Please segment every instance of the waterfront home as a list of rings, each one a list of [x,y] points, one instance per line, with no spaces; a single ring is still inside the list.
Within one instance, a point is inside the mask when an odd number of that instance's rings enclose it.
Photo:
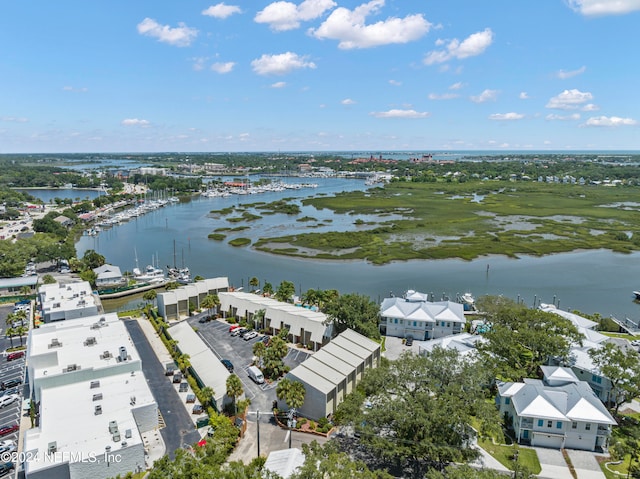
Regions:
[[[380,330],[383,335],[405,338],[411,336],[418,341],[434,339],[461,333],[464,329],[466,322],[463,305],[451,301],[429,302],[427,294],[417,292],[409,289],[403,297],[384,298],[380,308]]]
[[[45,284],[39,287],[38,292],[38,300],[42,314],[42,318],[44,323],[73,319],[82,318],[99,314],[102,310],[102,306],[100,300],[97,295],[94,295],[89,282],[81,281],[62,285],[58,283]]]
[[[526,378],[523,382],[513,382],[499,383],[496,404],[509,425],[513,430],[518,443],[559,449],[563,448],[606,451],[611,433],[611,427],[617,424],[604,405],[595,395],[587,382],[579,380],[570,368],[542,366],[543,380]]]
[[[156,299],[158,307],[158,314],[167,320],[175,320],[189,316],[190,312],[190,308],[194,310],[201,309],[201,304],[205,297],[210,294],[218,294],[229,289],[228,277],[219,277],[217,278],[209,278],[186,285],[176,289],[164,292],[158,293]]]
[[[275,335],[284,329],[289,330],[288,341],[293,343],[300,344],[315,352],[330,341],[333,329],[331,324],[327,324],[327,316],[323,313],[255,294],[243,292],[224,292],[218,294],[221,304],[220,309],[225,316],[234,316],[238,321],[243,320],[256,329],[265,331],[270,334]],[[262,310],[264,314],[256,315]]]
[[[93,270],[96,275],[96,287],[106,287],[111,286],[122,285],[126,280],[122,275],[121,271],[119,267],[108,264],[103,265]]]
[[[297,410],[301,416],[315,420],[329,416],[334,413],[337,407],[362,379],[366,370],[379,367],[381,359],[381,349],[380,344],[350,329],[347,329],[287,374],[285,378],[302,383],[305,388],[305,397],[303,405]],[[286,403],[280,400],[279,407],[284,407]]]
[[[478,344],[486,339],[482,336],[477,334],[463,333],[443,337],[429,341],[423,342],[418,342],[418,355],[426,355],[432,352],[435,348],[450,349],[455,349],[461,357],[462,356],[475,357],[476,355]]]

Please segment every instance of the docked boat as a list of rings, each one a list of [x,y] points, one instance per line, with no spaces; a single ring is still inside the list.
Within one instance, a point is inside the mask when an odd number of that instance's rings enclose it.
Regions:
[[[137,281],[150,282],[155,282],[161,280],[165,280],[164,270],[160,268],[157,268],[152,265],[147,265],[143,273],[138,267],[133,269],[133,273],[134,277]]]
[[[168,268],[168,276],[171,281],[176,281],[182,284],[187,284],[191,282],[191,276],[189,268],[185,267],[181,268]]]
[[[636,301],[640,301],[640,291],[633,291],[634,298]]]

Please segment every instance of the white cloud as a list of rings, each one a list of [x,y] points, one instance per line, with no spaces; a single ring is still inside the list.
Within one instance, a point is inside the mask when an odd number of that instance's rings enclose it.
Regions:
[[[349,98],[347,98],[341,101],[342,106],[343,105],[352,105],[356,103],[357,102]]]
[[[519,120],[524,118],[523,114],[512,112],[508,112],[510,113],[503,113],[505,114],[498,113],[489,115],[489,120],[508,121]]]
[[[463,82],[457,82],[448,87],[451,90],[457,90],[461,89],[465,86]]]
[[[560,70],[557,72],[556,76],[561,79],[566,79],[574,77],[583,73],[586,71],[586,66],[582,66],[581,68],[574,70],[570,71]]]
[[[405,110],[397,109],[392,109],[387,111],[381,112],[372,112],[369,114],[377,118],[408,118],[412,119],[417,118],[426,118],[430,116],[430,113],[426,112],[419,112],[412,109]]]
[[[523,91],[519,95],[519,99],[520,99],[524,100],[529,99],[528,93]]]
[[[432,25],[420,14],[407,15],[403,18],[391,17],[373,24],[365,24],[368,15],[377,13],[385,4],[385,0],[373,0],[359,6],[352,10],[342,7],[335,9],[323,23],[316,29],[310,29],[309,34],[319,39],[333,39],[339,41],[338,48],[345,49],[367,48],[390,44],[402,44],[417,40],[427,33]]]
[[[546,120],[553,121],[559,120],[561,121],[578,120],[582,117],[579,113],[575,113],[573,114],[567,115],[549,114],[546,116]]]
[[[64,86],[63,89],[64,91],[79,92],[83,93],[88,91],[88,88],[85,87],[79,88],[74,87],[70,86]]]
[[[583,111],[597,111],[600,109],[597,105],[590,103],[585,105],[580,109]]]
[[[21,117],[14,117],[2,116],[4,117],[0,117],[0,121],[6,122],[25,123],[29,121],[27,118]]]
[[[623,118],[612,116],[613,117],[601,116],[599,117],[591,117],[585,122],[584,126],[610,127],[627,126],[633,126],[639,123],[635,120],[630,118]]]
[[[224,3],[218,3],[220,4],[213,5],[202,11],[202,15],[208,16],[221,19],[225,19],[232,15],[236,13],[242,13],[240,7],[231,5],[227,5]]]
[[[640,0],[566,0],[569,6],[575,11],[587,16],[593,16],[616,15],[625,14],[634,11],[640,10]]]
[[[431,93],[428,95],[428,99],[433,100],[448,100],[457,98],[461,95],[453,93],[435,94],[437,93],[435,93]]]
[[[565,90],[558,95],[550,99],[546,106],[546,108],[567,110],[580,108],[581,105],[593,99],[593,95],[589,92],[582,92],[576,89]]]
[[[224,74],[228,73],[232,71],[235,65],[235,62],[218,62],[211,65],[210,69],[220,74]]]
[[[134,118],[132,119],[126,119],[122,120],[121,124],[124,126],[135,126],[146,127],[150,126],[150,122],[147,120]]]
[[[283,88],[287,85],[286,82],[282,81],[278,82],[276,82],[270,85],[270,87],[276,89]]]
[[[395,80],[391,79],[393,80],[389,80],[389,84],[390,84],[394,86],[401,86],[403,82]]]
[[[443,63],[454,58],[459,59],[463,59],[481,54],[492,44],[493,38],[493,31],[487,27],[484,31],[478,32],[471,35],[461,42],[457,39],[449,40],[445,50],[435,50],[428,53],[425,57],[423,61],[426,65],[430,65],[438,63]],[[436,46],[439,43],[443,46],[444,42],[436,42]]]
[[[312,62],[307,61],[305,56],[300,56],[292,52],[288,52],[274,55],[264,54],[258,59],[253,60],[251,64],[255,72],[260,75],[282,75],[287,74],[297,69],[308,68],[315,69],[316,65]]]
[[[489,101],[495,101],[497,97],[498,92],[497,90],[485,89],[480,95],[472,96],[470,97],[471,101],[475,102],[476,103],[483,103]]]
[[[286,1],[277,1],[270,4],[256,14],[254,21],[258,23],[264,23],[269,24],[270,28],[275,31],[285,31],[295,29],[300,27],[300,22],[312,20],[321,16],[326,11],[336,6],[336,3],[332,0],[305,0],[299,5]]]
[[[146,18],[137,25],[138,33],[158,39],[158,41],[181,47],[189,46],[196,37],[198,33],[197,29],[188,27],[183,23],[179,23],[178,27],[172,28],[167,25],[161,25],[151,18]]]

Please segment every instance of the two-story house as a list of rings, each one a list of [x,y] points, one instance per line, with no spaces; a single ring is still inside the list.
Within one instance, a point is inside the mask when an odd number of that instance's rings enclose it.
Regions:
[[[571,369],[552,366],[542,366],[543,379],[524,379],[524,382],[509,382],[499,384],[496,402],[501,414],[505,416],[513,429],[518,443],[554,448],[564,448],[588,450],[606,450],[611,432],[611,426],[618,425],[606,408],[594,393],[587,382],[579,380]]]
[[[410,290],[402,297],[384,298],[380,310],[380,330],[383,335],[406,338],[410,336],[419,341],[433,339],[460,333],[464,331],[464,326],[466,322],[463,305],[450,301],[430,302],[426,294]]]

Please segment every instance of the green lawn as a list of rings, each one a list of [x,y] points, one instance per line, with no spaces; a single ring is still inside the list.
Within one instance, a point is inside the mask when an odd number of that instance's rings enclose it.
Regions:
[[[515,463],[512,458],[516,449],[512,446],[506,446],[493,444],[490,440],[479,439],[478,444],[485,450],[495,458],[502,464],[510,470],[514,470]],[[528,470],[534,474],[540,473],[541,469],[539,461],[536,452],[532,449],[522,448],[518,447],[518,465],[527,467]]]

